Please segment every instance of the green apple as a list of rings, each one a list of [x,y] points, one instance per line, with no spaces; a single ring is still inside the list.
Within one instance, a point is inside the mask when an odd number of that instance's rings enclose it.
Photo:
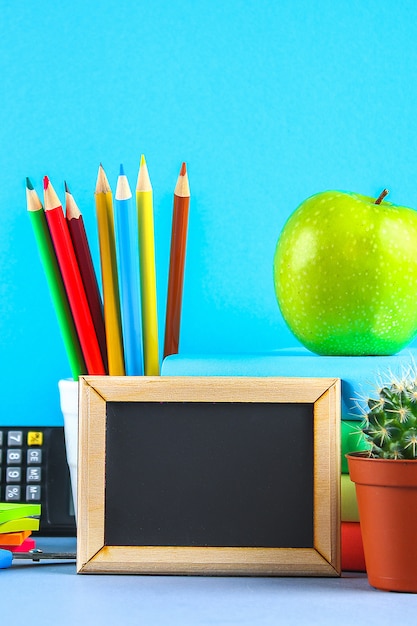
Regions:
[[[288,219],[279,237],[274,258],[274,281],[277,300],[284,319],[297,339],[310,350],[321,355],[392,355],[407,345],[417,334],[417,212],[412,209],[354,193],[335,191],[326,191],[312,196],[303,202]]]

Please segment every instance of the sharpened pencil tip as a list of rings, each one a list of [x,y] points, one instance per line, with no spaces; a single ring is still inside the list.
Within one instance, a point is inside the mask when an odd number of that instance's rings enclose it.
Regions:
[[[68,186],[66,181],[64,181],[65,192],[68,193],[70,193]]]
[[[127,177],[124,172],[123,167],[121,165],[120,174],[117,181],[116,194],[115,193],[116,200],[127,200],[132,197],[132,195],[129,183]]]
[[[181,168],[180,173],[178,177],[176,186],[174,192],[175,195],[179,197],[190,197],[190,191],[187,171],[185,162],[183,162]]]
[[[124,176],[125,174],[123,166],[123,164],[120,164],[120,168],[119,173],[120,176]]]
[[[38,211],[42,209],[42,204],[29,178],[27,176],[26,181],[26,186],[27,184],[26,190],[27,210],[32,212]]]
[[[144,192],[147,191],[152,191],[152,187],[151,182],[149,176],[148,170],[144,155],[142,153],[140,164],[137,181],[136,191]]]
[[[45,211],[56,208],[61,206],[60,201],[48,177],[49,176],[45,176],[43,180],[44,186],[44,205]]]
[[[111,191],[106,174],[103,167],[101,163],[100,163],[98,171],[95,194],[96,193],[106,193],[110,191]]]

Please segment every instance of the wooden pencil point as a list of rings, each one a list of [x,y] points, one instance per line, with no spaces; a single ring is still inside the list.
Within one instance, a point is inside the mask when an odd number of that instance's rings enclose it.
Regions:
[[[132,195],[130,187],[127,176],[121,172],[118,177],[115,195],[116,200],[126,200],[132,197]]]
[[[100,163],[98,171],[95,194],[96,193],[106,193],[110,191],[111,191],[110,185],[103,167],[101,163]]]
[[[141,160],[138,174],[136,190],[138,192],[145,192],[152,191],[152,187],[147,166],[145,159],[142,153]]]
[[[189,186],[188,175],[186,169],[185,163],[183,163],[180,173],[178,177],[174,193],[176,196],[185,198],[190,196],[190,190]]]
[[[68,220],[75,219],[79,219],[81,216],[81,212],[78,207],[65,182],[65,186],[66,194],[65,192],[66,200],[66,216]]]
[[[46,175],[44,178],[44,206],[46,211],[62,206],[60,201],[48,177]]]
[[[38,196],[29,179],[27,178],[26,196],[27,204],[27,210],[31,212],[36,212],[43,208],[40,200]]]

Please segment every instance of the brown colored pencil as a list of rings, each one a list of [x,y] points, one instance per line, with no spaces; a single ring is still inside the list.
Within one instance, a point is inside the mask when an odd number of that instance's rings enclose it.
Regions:
[[[65,184],[66,210],[66,219],[85,290],[87,299],[96,333],[104,365],[107,373],[107,356],[106,341],[102,302],[97,278],[93,263],[90,249],[82,215],[66,183]]]
[[[169,272],[164,345],[164,357],[169,355],[178,353],[182,304],[185,260],[190,196],[188,177],[185,163],[183,163],[180,172],[175,189],[174,194]]]

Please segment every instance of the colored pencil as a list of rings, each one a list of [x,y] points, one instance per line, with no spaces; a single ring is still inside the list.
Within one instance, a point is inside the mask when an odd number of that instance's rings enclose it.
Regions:
[[[80,271],[97,338],[105,370],[107,371],[107,354],[102,302],[97,278],[92,258],[85,227],[83,217],[65,181],[66,214],[66,220]]]
[[[69,302],[87,369],[89,375],[104,375],[105,371],[95,330],[76,257],[61,204],[55,191],[47,176],[44,176],[44,203],[45,213]]]
[[[27,208],[33,229],[38,249],[55,311],[73,379],[78,380],[79,375],[87,373],[87,371],[73,319],[49,230],[42,204],[28,177],[26,185]]]
[[[174,192],[174,196],[171,241],[168,285],[164,348],[164,357],[169,355],[178,353],[183,290],[184,274],[190,195],[188,176],[185,163],[183,162]]]
[[[116,188],[115,203],[116,243],[118,263],[121,306],[122,326],[126,375],[143,375],[142,335],[139,284],[139,275],[136,214],[132,202],[132,195],[128,179],[124,172],[123,166],[121,164]]]
[[[108,369],[110,375],[125,375],[125,370],[119,292],[115,239],[112,193],[107,177],[103,168],[100,163],[95,192],[95,200],[99,239],[100,258],[103,294],[104,314],[107,347]]]
[[[142,155],[138,175],[136,191],[136,197],[138,221],[139,247],[139,257],[141,296],[142,322],[144,369],[145,376],[160,375],[159,358],[157,303],[154,232],[153,199],[153,191],[144,155]]]

